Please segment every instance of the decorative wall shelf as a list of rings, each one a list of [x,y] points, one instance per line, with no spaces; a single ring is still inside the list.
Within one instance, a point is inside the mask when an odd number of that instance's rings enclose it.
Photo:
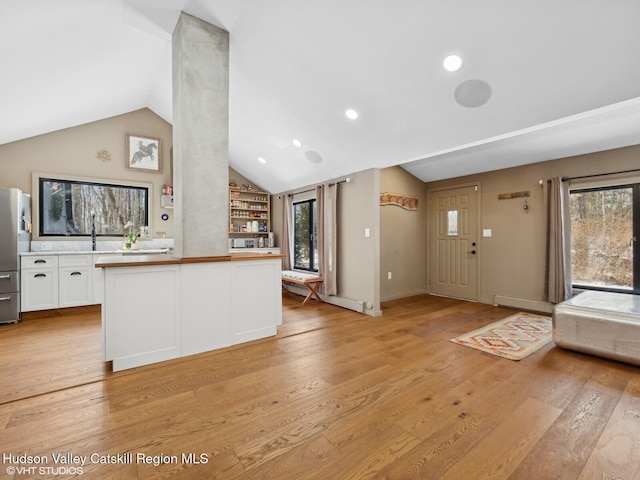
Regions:
[[[384,206],[389,205],[398,206],[407,210],[416,211],[418,208],[418,198],[394,193],[385,192],[380,194],[380,205]]]

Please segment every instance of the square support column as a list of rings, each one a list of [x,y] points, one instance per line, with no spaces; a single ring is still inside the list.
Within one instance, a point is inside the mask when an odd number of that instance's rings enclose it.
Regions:
[[[175,255],[183,258],[228,255],[228,117],[229,93],[229,32],[182,12],[172,37],[173,79],[173,167],[175,230]]]

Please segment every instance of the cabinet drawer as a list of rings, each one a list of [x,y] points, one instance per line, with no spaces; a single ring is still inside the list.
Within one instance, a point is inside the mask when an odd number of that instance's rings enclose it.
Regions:
[[[29,256],[20,258],[20,266],[23,270],[33,268],[41,268],[58,267],[58,255],[40,255],[36,257]]]
[[[58,262],[59,267],[70,267],[93,266],[92,255],[78,255],[73,254],[69,255],[60,255]]]
[[[45,255],[41,256],[21,256],[21,269],[34,269],[54,267],[58,266],[58,255]]]

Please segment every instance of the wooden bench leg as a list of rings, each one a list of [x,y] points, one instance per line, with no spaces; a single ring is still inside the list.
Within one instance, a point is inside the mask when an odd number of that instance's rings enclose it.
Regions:
[[[310,283],[305,283],[305,286],[309,289],[309,293],[308,294],[302,303],[304,305],[310,298],[315,297],[319,302],[323,302],[322,301],[318,294],[317,289],[321,283],[322,282],[308,282]]]
[[[282,287],[283,293],[287,292],[286,284],[290,284],[299,285],[306,287],[309,291],[306,297],[302,303],[304,305],[310,299],[314,298],[320,302],[323,302],[318,293],[317,290],[322,283],[322,280],[318,281],[300,281],[287,278],[282,278]]]

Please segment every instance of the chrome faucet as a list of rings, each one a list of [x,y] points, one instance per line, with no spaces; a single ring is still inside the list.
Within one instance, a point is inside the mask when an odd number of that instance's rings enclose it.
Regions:
[[[95,218],[95,214],[92,214],[92,228],[91,232],[92,244],[92,251],[95,251],[96,249],[96,237]]]

